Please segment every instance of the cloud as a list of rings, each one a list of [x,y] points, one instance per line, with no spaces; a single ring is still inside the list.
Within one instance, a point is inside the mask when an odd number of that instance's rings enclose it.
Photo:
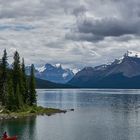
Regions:
[[[0,31],[6,30],[10,30],[21,31],[25,30],[30,31],[28,30],[33,30],[35,27],[28,25],[17,24],[16,26],[16,24],[12,25],[4,25],[6,24],[2,25],[1,23],[0,27]]]
[[[83,41],[81,40],[86,41],[92,42],[92,41],[96,42],[96,41],[104,39],[103,38],[103,36],[95,35],[90,32],[89,33],[77,32],[69,32],[71,33],[67,33],[65,36],[66,39],[69,39],[75,41]]]
[[[83,15],[87,10],[85,6],[84,5],[80,5],[80,6],[75,8],[72,13],[77,17],[82,16],[83,16]]]
[[[88,0],[89,4],[88,2],[86,6],[80,6],[77,8],[73,10],[73,13],[76,17],[77,22],[76,23],[76,27],[75,25],[72,29],[70,34],[69,32],[66,36],[67,39],[71,39],[75,38],[75,40],[80,40],[95,41],[102,40],[106,37],[119,37],[125,35],[140,35],[140,27],[139,29],[140,21],[140,3],[138,0],[134,1],[126,0],[125,2],[123,1],[117,1],[111,0],[113,1],[108,0],[100,1],[102,0],[96,1],[94,1]],[[94,9],[94,11],[91,10]]]
[[[119,36],[131,34],[139,34],[140,32],[139,25],[140,21],[134,21],[134,22],[122,20],[115,18],[104,18],[100,20],[85,20],[82,22],[78,24],[78,31],[82,33],[91,33],[96,36],[106,37],[107,36]]]
[[[78,68],[82,68],[85,66],[93,66],[105,63],[111,61],[117,57],[121,57],[128,49],[133,50],[140,51],[139,45],[140,43],[140,0],[124,0],[126,1],[118,0],[69,0],[16,0],[0,0],[0,48],[2,51],[5,47],[11,56],[14,50],[18,50],[23,58],[24,57],[27,64],[36,63],[34,64],[41,65],[47,63],[61,63],[68,67]],[[10,56],[9,61],[12,62],[12,58]],[[2,54],[1,50],[0,54]]]

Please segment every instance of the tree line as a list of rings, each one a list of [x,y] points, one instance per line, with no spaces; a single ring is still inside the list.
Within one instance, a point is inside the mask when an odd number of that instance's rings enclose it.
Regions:
[[[26,105],[31,106],[36,105],[36,96],[35,83],[34,70],[34,66],[33,64],[31,65],[30,76],[27,76],[25,70],[25,66],[24,59],[23,57],[21,62],[20,57],[20,56],[18,52],[16,51],[14,54],[13,60],[12,67],[9,68],[8,65],[8,58],[6,50],[6,48],[3,53],[3,55],[0,61],[0,100],[1,106],[3,106],[7,109],[13,111],[20,109]]]

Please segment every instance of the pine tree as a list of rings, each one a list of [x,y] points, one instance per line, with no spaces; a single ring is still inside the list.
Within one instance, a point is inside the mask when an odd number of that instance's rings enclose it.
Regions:
[[[30,106],[36,105],[36,95],[35,84],[34,69],[34,65],[31,65],[31,73],[29,78],[27,79],[25,68],[24,59],[22,59],[22,64],[20,64],[20,57],[18,52],[16,51],[14,54],[14,56],[13,69],[8,69],[7,66],[7,53],[5,49],[3,56],[1,61],[0,59],[0,102],[2,102],[2,105],[6,107],[7,109],[16,111],[16,110],[21,108],[25,105],[32,105]]]
[[[8,80],[8,92],[7,103],[6,108],[10,110],[15,110],[16,109],[15,100],[14,91],[13,86],[13,82],[11,78]]]
[[[2,70],[1,79],[1,92],[0,90],[1,95],[1,99],[2,105],[6,106],[4,105],[6,105],[7,97],[7,91],[8,93],[7,88],[7,77],[8,79],[7,72],[7,63],[8,65],[7,60],[7,53],[5,48],[4,53],[2,58],[2,62],[1,66]]]
[[[23,85],[23,99],[25,104],[27,104],[29,100],[29,94],[28,89],[27,78],[25,70],[25,66],[24,59],[22,59],[22,79],[23,83],[22,81]]]
[[[20,59],[19,53],[16,51],[14,55],[13,70],[13,87],[16,99],[15,98],[15,103],[19,109],[23,104],[23,87],[21,74]]]
[[[19,84],[17,84],[15,94],[16,92],[16,106],[17,108],[21,108],[23,105],[23,100],[20,92],[20,88]]]
[[[2,78],[2,59],[0,59],[0,107],[2,104],[2,87],[3,83]]]
[[[29,101],[31,106],[34,105],[36,105],[36,96],[35,83],[34,69],[34,65],[32,63],[31,68],[30,78],[29,85],[29,94],[30,96]]]

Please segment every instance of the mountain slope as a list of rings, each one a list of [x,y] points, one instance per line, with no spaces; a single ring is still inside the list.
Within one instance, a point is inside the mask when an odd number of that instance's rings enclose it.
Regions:
[[[35,77],[41,79],[50,81],[55,83],[59,83],[63,84],[66,83],[73,78],[74,74],[72,71],[73,70],[67,69],[61,68],[63,67],[59,64],[54,65],[48,64],[44,65],[43,67],[37,68],[36,67],[35,73]],[[26,70],[26,74],[29,75],[30,69],[30,67],[27,67]]]
[[[135,52],[132,52],[128,51],[121,59],[117,59],[109,65],[103,65],[95,67],[94,68],[90,67],[85,68],[76,74],[73,78],[73,79],[68,82],[68,84],[74,85],[80,87],[88,87],[93,88],[91,87],[100,88],[130,88],[128,87],[135,88],[140,88],[140,79],[139,81],[140,75],[140,57],[139,53]]]
[[[71,88],[71,86],[69,85],[63,84],[59,84],[51,82],[46,80],[41,80],[43,79],[36,78],[36,87],[37,89],[41,89],[45,88],[43,89],[50,88]]]

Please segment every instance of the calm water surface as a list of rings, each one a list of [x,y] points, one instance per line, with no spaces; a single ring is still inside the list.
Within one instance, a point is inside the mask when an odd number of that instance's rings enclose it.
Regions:
[[[6,121],[0,121],[0,135],[3,131],[7,131],[11,135],[18,135],[20,140],[140,140],[140,90],[110,90],[104,89],[106,90],[97,90],[99,89],[93,90],[88,89],[84,90],[80,89],[73,90],[75,89],[68,90],[37,90],[38,94],[38,105],[41,105],[45,107],[51,107],[63,109],[69,109],[73,108],[76,110],[73,112],[69,112],[65,114],[58,114],[51,116],[41,116],[23,119],[14,120]]]

